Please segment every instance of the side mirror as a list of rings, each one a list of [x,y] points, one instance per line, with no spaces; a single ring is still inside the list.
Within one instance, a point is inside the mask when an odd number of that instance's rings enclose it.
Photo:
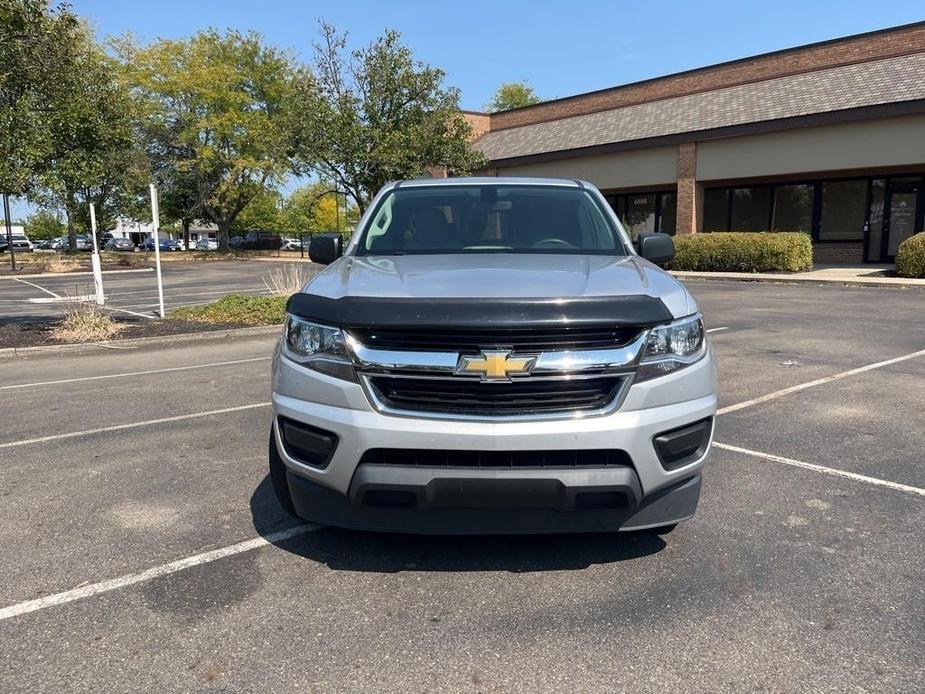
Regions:
[[[343,253],[342,243],[343,243],[341,234],[337,233],[325,233],[323,234],[314,235],[311,239],[309,247],[309,257],[311,261],[319,264],[326,265],[331,263],[338,259]]]
[[[636,244],[638,252],[642,257],[659,266],[663,266],[670,262],[674,257],[675,253],[675,248],[671,236],[663,233],[639,233]]]

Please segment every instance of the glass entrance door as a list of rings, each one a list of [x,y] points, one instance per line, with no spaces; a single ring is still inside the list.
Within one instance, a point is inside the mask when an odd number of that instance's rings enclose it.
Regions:
[[[883,237],[881,241],[881,258],[887,262],[892,262],[895,258],[899,244],[921,229],[923,218],[922,194],[923,190],[922,180],[894,179],[888,183],[885,199],[883,221]]]

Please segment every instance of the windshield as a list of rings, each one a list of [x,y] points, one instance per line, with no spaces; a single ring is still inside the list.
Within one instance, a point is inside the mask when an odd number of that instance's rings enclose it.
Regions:
[[[357,255],[366,255],[488,253],[492,252],[548,254],[552,253],[626,255],[618,231],[589,191],[579,187],[486,184],[469,185],[396,188],[383,198],[358,243]]]

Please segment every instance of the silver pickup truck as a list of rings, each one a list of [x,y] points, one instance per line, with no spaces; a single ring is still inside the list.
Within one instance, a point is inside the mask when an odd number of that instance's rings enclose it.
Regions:
[[[698,307],[685,287],[660,268],[674,256],[673,240],[664,234],[641,234],[634,245],[600,193],[589,182],[511,177],[403,181],[385,186],[369,206],[348,246],[342,250],[340,235],[317,235],[310,243],[310,258],[328,266],[288,301],[286,322],[273,362],[269,473],[279,502],[291,513],[322,524],[385,531],[436,533],[503,533],[653,530],[662,533],[694,515],[701,489],[701,470],[711,445],[716,404],[714,363]]]

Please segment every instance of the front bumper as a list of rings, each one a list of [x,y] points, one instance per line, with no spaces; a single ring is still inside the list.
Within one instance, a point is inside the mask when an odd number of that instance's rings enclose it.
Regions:
[[[274,443],[283,463],[296,512],[307,519],[330,525],[388,531],[444,533],[495,533],[632,530],[675,523],[693,516],[700,493],[701,470],[709,451],[675,469],[666,469],[659,460],[652,441],[658,435],[714,416],[716,408],[712,354],[679,372],[631,386],[619,409],[606,415],[538,421],[458,421],[392,416],[374,410],[361,386],[318,373],[279,357],[275,360],[272,398]],[[625,451],[632,465],[596,469],[529,468],[511,469],[359,465],[364,452],[379,448],[457,451],[531,451],[605,449]],[[323,470],[303,463],[287,454],[278,425],[280,416],[335,434],[339,442]]]
[[[644,498],[634,499],[631,492],[639,486],[631,469],[628,476],[612,474],[611,470],[528,470],[508,472],[480,470],[438,470],[394,467],[380,470],[364,465],[357,468],[357,479],[347,496],[291,473],[286,474],[295,510],[299,516],[325,525],[375,531],[432,534],[504,534],[621,531],[638,530],[676,523],[694,516],[700,494],[701,475],[697,474],[678,484]],[[582,495],[603,500],[624,498],[627,503],[614,503],[605,508],[582,508]],[[363,501],[380,489],[391,495],[383,498],[383,505],[373,505]],[[390,503],[402,500],[395,493],[408,493],[416,501],[410,506],[390,507]],[[465,503],[465,509],[442,504]],[[537,499],[550,506],[536,508]],[[467,499],[478,499],[478,505],[470,505]]]

